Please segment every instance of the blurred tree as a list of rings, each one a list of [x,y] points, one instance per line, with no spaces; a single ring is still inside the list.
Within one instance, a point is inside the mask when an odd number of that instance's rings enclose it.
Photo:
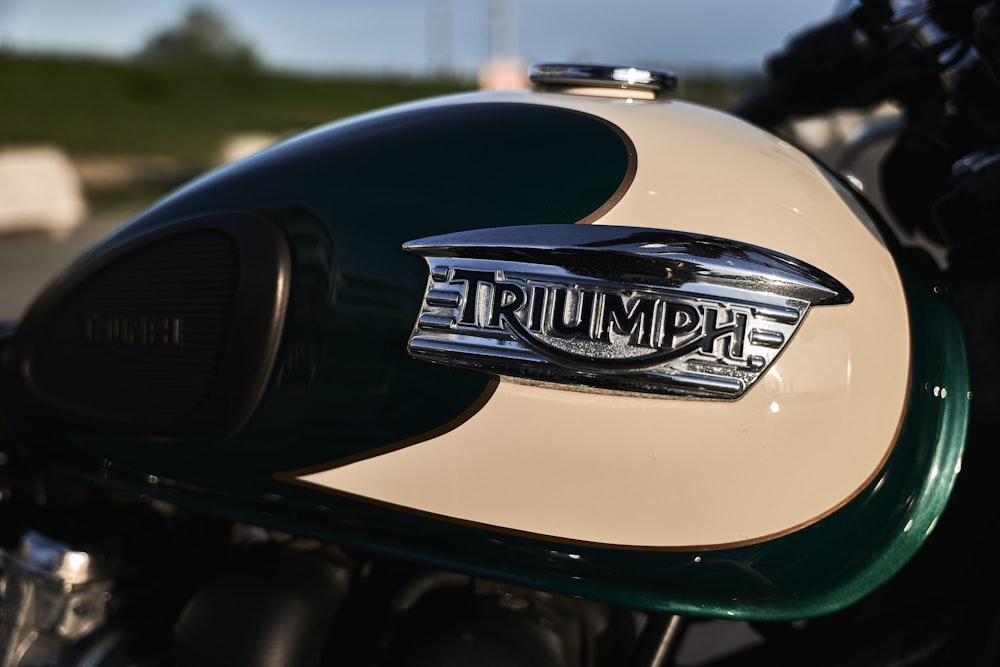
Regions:
[[[219,13],[207,6],[195,6],[190,9],[180,23],[153,36],[138,54],[139,59],[149,62],[174,65],[208,65],[249,69],[257,69],[260,63],[251,45],[238,37]]]

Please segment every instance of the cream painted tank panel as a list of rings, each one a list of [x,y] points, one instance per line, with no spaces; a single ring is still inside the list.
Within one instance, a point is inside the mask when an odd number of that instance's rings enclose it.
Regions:
[[[597,224],[637,226],[701,233],[759,245],[814,265],[842,282],[855,296],[851,304],[811,308],[795,337],[763,378],[741,399],[731,402],[644,398],[580,392],[502,382],[490,401],[471,420],[436,438],[383,455],[303,477],[304,481],[403,507],[485,525],[583,542],[648,547],[709,547],[758,541],[810,524],[844,504],[877,474],[895,442],[905,404],[910,354],[905,298],[892,258],[877,235],[857,218],[811,160],[783,141],[722,114],[682,103],[609,101],[582,97],[532,94],[531,101],[570,107],[602,116],[624,130],[637,147],[637,173],[627,193]],[[490,99],[526,100],[519,94],[503,94]]]

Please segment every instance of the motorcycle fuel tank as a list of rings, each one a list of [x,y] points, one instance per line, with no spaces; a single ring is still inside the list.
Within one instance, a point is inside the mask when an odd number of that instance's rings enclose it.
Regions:
[[[5,357],[7,417],[26,450],[94,483],[261,525],[514,583],[654,610],[724,618],[777,619],[819,615],[851,604],[893,575],[922,544],[944,507],[960,466],[967,414],[967,371],[961,335],[946,302],[851,188],[793,145],[722,113],[667,98],[636,69],[538,68],[536,91],[470,93],[391,108],[322,127],[207,175],[158,203],[76,262],[30,309]]]

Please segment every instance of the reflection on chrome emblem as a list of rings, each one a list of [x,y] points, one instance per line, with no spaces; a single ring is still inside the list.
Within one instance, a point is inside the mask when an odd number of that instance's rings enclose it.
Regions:
[[[430,274],[422,307],[409,342],[409,354],[423,360],[498,374],[516,381],[565,385],[569,388],[699,398],[735,399],[744,394],[772,363],[794,334],[810,306],[848,303],[854,298],[844,286],[824,272],[790,257],[755,246],[707,236],[642,228],[590,225],[541,225],[475,230],[410,241],[402,248],[426,258]]]

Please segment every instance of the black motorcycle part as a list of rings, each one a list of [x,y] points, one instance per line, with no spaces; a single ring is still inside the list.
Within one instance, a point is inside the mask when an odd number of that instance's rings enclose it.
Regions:
[[[6,364],[24,404],[18,407],[45,421],[92,432],[141,437],[218,438],[234,433],[249,417],[261,397],[275,357],[287,299],[289,264],[288,243],[278,227],[258,214],[227,212],[198,216],[138,234],[119,234],[80,260],[28,312],[12,344]]]
[[[951,35],[964,39],[970,39],[976,24],[974,17],[977,7],[986,3],[982,0],[948,0],[943,2],[933,2],[927,3],[929,16],[940,29]]]
[[[596,667],[626,664],[633,650],[636,636],[635,618],[625,610],[598,603],[518,588],[443,572],[431,572],[401,588],[393,605],[394,613],[388,625],[384,641],[385,648],[379,667],[444,667],[466,665],[489,667],[523,667],[531,665],[545,665],[549,667]]]
[[[951,166],[956,156],[953,149],[934,131],[907,127],[880,164],[883,196],[894,217],[908,234],[920,232],[936,243],[944,242],[940,230],[931,215],[932,205],[947,189],[950,178]]]
[[[974,42],[984,65],[997,85],[1000,85],[1000,4],[994,2],[984,3],[981,13],[976,14],[978,19],[973,32]]]
[[[265,549],[251,555],[247,562],[206,585],[190,602],[182,613],[175,628],[174,667],[310,667],[321,664],[325,644],[348,588],[349,570],[345,563],[319,552],[298,551],[283,548]]]
[[[953,254],[963,255],[963,262],[970,264],[989,263],[989,259],[985,257],[975,262],[970,262],[970,258],[978,252],[988,253],[989,258],[995,257],[997,221],[1000,217],[1000,151],[984,154],[974,161],[966,175],[958,180],[951,189],[935,202],[931,212]]]

